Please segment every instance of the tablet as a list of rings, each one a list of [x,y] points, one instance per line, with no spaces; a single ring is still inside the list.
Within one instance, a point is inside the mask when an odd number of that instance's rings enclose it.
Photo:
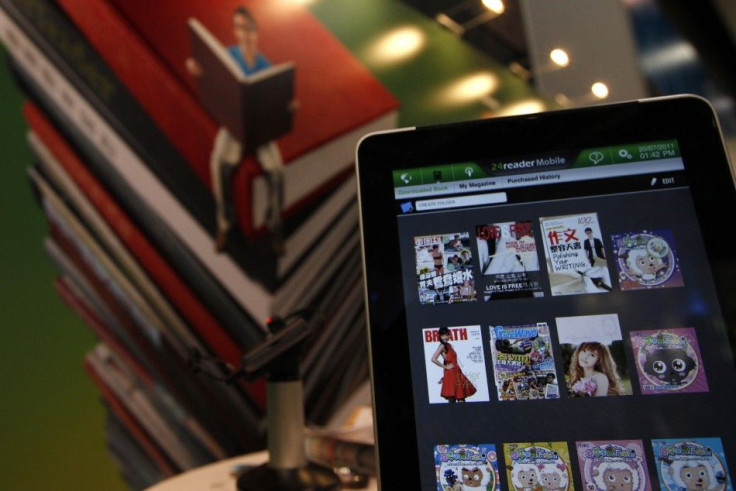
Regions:
[[[694,96],[680,96],[373,134],[361,140],[357,154],[374,411],[380,482],[384,489],[708,489],[731,490],[736,458],[736,375],[733,354],[736,319],[733,308],[736,279],[736,193],[716,117],[707,102]]]

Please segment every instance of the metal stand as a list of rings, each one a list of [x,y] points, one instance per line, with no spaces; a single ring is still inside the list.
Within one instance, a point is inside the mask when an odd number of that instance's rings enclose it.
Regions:
[[[246,355],[243,359],[243,364],[246,374],[260,374],[265,373],[267,381],[267,437],[270,462],[246,471],[237,478],[237,489],[241,491],[264,491],[275,490],[292,491],[313,490],[317,491],[338,490],[340,482],[337,476],[332,470],[307,462],[305,450],[303,384],[298,375],[298,370],[304,333],[301,326],[296,325],[279,332],[267,346]]]

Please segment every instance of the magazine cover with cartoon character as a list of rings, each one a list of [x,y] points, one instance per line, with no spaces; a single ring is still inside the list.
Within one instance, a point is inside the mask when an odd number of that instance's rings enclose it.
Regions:
[[[582,397],[628,395],[632,394],[631,382],[628,373],[618,314],[601,314],[597,315],[566,317],[556,318],[557,331],[565,372],[565,379],[569,397]]]
[[[540,297],[544,296],[537,252],[537,246],[534,236],[531,221],[519,221],[477,225],[476,234],[480,271],[483,276],[483,296],[486,301],[491,300],[511,298]]]
[[[616,234],[612,235],[612,243],[620,287],[622,291],[653,288],[680,287],[684,285],[677,255],[673,236],[671,230],[658,230],[650,231],[642,230],[641,232]]]
[[[633,348],[640,387],[642,394],[654,394],[700,392],[708,392],[709,389],[694,327],[656,330],[634,331],[630,333],[631,343]]]
[[[450,491],[474,489],[481,489],[489,491],[497,491],[501,489],[499,480],[497,452],[494,444],[457,444],[453,445],[438,445],[434,447],[435,466],[437,477],[437,491]]]
[[[641,440],[617,440],[615,441],[594,441],[576,442],[576,447],[579,465],[579,469],[584,489],[591,491],[625,490],[632,491],[651,491],[651,483],[646,461],[643,444]]]
[[[423,329],[421,334],[423,338],[429,403],[484,402],[490,401],[480,325],[469,325]]]
[[[534,324],[490,327],[490,341],[498,400],[522,400],[559,398],[559,390],[548,324],[543,322]]]
[[[573,295],[591,293],[606,293],[611,291],[611,279],[597,213],[585,213],[583,214],[540,218],[541,229],[552,296]]]
[[[414,245],[416,257],[416,270],[419,300],[420,304],[442,304],[475,301],[476,297],[473,261],[470,245],[470,236],[469,232],[459,233],[414,237]]]
[[[652,445],[661,489],[671,491],[700,490],[733,491],[733,486],[728,469],[722,444],[720,438],[657,439],[652,441]]]
[[[567,443],[563,442],[546,442],[544,443],[512,443],[504,444],[504,455],[506,467],[506,474],[510,488],[519,491],[566,490],[575,490],[571,475],[570,456]]]

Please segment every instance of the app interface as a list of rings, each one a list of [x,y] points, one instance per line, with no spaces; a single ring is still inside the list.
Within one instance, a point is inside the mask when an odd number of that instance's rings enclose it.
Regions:
[[[394,172],[395,193],[419,451],[423,489],[576,489],[733,489],[727,465],[733,463],[736,426],[728,403],[736,386],[731,353],[677,141],[665,140],[442,165]]]

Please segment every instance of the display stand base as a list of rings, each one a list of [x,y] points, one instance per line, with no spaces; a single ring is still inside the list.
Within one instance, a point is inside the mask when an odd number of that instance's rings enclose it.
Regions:
[[[265,464],[246,471],[237,478],[237,490],[242,491],[330,491],[339,489],[339,479],[332,470],[313,464],[309,464],[303,468],[285,469],[277,469]]]

